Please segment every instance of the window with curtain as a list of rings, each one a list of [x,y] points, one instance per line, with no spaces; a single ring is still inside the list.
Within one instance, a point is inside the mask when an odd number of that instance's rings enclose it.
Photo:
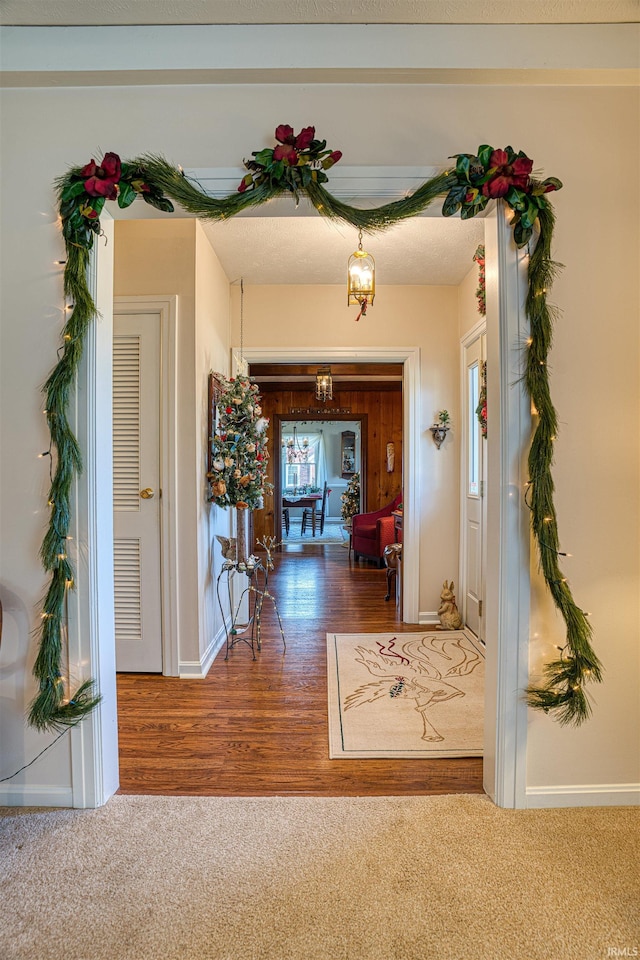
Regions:
[[[323,437],[322,432],[314,433],[304,433],[295,431],[282,433],[282,466],[283,492],[299,492],[303,490],[307,492],[312,492],[311,488],[321,490],[326,476],[326,472]]]

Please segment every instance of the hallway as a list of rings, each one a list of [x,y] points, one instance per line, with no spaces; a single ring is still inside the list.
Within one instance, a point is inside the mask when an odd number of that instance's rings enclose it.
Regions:
[[[422,760],[328,760],[325,632],[415,632],[419,627],[399,623],[393,601],[385,602],[386,572],[349,558],[347,550],[339,546],[289,546],[276,556],[270,584],[282,617],[287,647],[285,656],[272,606],[266,604],[263,622],[263,647],[255,663],[244,643],[232,650],[227,663],[220,652],[205,680],[181,680],[154,675],[118,674],[118,706],[121,794],[236,796],[344,796],[482,793],[482,758]]]

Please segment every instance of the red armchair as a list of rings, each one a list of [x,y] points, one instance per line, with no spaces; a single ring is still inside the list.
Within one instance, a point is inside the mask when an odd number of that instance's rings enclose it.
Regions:
[[[397,509],[402,501],[402,494],[398,494],[394,500],[383,508],[373,512],[355,515],[352,520],[352,543],[355,559],[359,559],[360,556],[375,561],[380,568],[384,565],[383,555],[385,547],[395,541],[393,510]]]

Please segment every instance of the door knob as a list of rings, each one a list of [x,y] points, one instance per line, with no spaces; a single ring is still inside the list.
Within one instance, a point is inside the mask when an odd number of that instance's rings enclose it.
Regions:
[[[146,488],[141,490],[139,495],[143,499],[150,499],[154,497],[154,490],[151,488]]]

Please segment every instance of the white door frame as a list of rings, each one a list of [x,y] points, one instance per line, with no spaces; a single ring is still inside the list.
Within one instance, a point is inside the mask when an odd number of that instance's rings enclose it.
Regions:
[[[462,432],[462,447],[460,451],[460,533],[458,582],[461,611],[466,624],[467,598],[466,554],[468,547],[467,506],[468,462],[469,436],[467,400],[468,388],[468,370],[465,350],[486,334],[486,318],[482,317],[460,340],[460,397],[461,421],[464,425]],[[483,449],[482,454],[483,471],[479,478],[482,519],[482,542],[481,546],[482,586],[481,601],[485,601],[484,590],[484,580],[486,568],[486,538],[484,534],[486,523],[486,492],[483,485],[486,468],[486,453]],[[484,611],[480,615],[481,633],[484,625]],[[479,375],[480,379],[482,363],[480,364]]]
[[[523,500],[524,458],[530,434],[530,408],[520,377],[520,350],[528,334],[524,309],[524,256],[514,245],[507,210],[502,203],[493,204],[485,223],[487,314],[488,411],[491,422],[487,444],[489,463],[487,518],[487,658],[485,706],[484,789],[499,806],[513,808],[526,806],[526,709],[522,696],[528,674],[529,619],[529,520]],[[92,285],[101,319],[90,328],[79,378],[78,405],[78,436],[85,454],[85,471],[77,481],[78,539],[87,544],[88,574],[79,564],[77,590],[79,608],[92,611],[88,621],[77,624],[70,641],[73,662],[83,663],[83,674],[95,676],[104,699],[100,707],[71,733],[74,806],[99,806],[117,789],[118,754],[115,694],[115,646],[113,632],[112,515],[111,469],[105,470],[105,462],[110,461],[111,351],[112,242],[107,249],[98,242],[91,253],[99,281]],[[420,401],[419,352],[417,348],[321,351],[324,359],[401,360],[405,365],[404,403],[407,512],[416,520],[406,534],[407,572],[404,597],[407,617],[417,615],[419,578],[417,537],[422,483],[419,450]],[[246,349],[245,356],[257,362],[261,351]],[[313,350],[292,350],[293,356],[309,357]],[[281,359],[287,351],[274,351]]]
[[[403,498],[405,515],[411,518],[410,522],[404,525],[403,536],[403,618],[406,622],[417,623],[419,607],[419,549],[418,534],[421,522],[421,499],[418,494],[421,486],[419,473],[420,423],[419,409],[420,391],[420,349],[416,347],[313,348],[307,347],[245,347],[243,351],[243,359],[249,363],[334,363],[345,362],[403,363]],[[232,350],[232,357],[239,355],[239,348],[234,346]]]
[[[179,626],[177,614],[177,585],[178,581],[177,558],[177,415],[177,334],[178,312],[177,296],[114,296],[113,314],[138,314],[157,313],[160,318],[160,482],[160,561],[162,640],[162,675],[179,676]]]

